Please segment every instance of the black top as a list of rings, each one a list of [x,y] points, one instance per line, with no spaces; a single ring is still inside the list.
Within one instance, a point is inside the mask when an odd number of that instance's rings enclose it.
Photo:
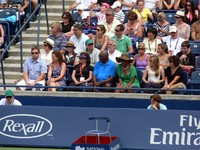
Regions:
[[[184,73],[181,67],[178,67],[175,73],[173,74],[171,74],[171,68],[169,65],[165,70],[165,74],[168,80],[168,84],[169,84],[173,81],[176,76],[180,76],[180,77],[177,81],[177,82],[173,84],[181,83],[180,82],[184,83]]]
[[[75,59],[77,54],[74,52],[73,53],[69,58],[67,51],[66,53],[65,57],[65,61],[66,65],[72,65],[73,67]]]
[[[82,73],[81,71],[81,67],[80,69],[81,65],[82,64],[79,64],[75,66],[74,69],[75,71],[76,69],[76,75],[75,76],[78,81],[80,81],[80,77],[83,76],[81,77],[85,77],[85,79],[89,78],[89,72],[94,70],[94,69],[91,65],[87,65],[82,69]]]
[[[62,29],[63,33],[65,33],[71,31],[71,27],[73,26],[75,22],[73,20],[71,23],[70,21],[68,25],[64,25],[63,21],[61,24],[62,24]]]
[[[190,52],[187,56],[186,54],[187,57],[181,61],[182,66],[183,65],[186,65],[195,67],[195,56],[190,50]],[[182,51],[178,53],[177,52],[177,56],[181,57],[183,55]]]

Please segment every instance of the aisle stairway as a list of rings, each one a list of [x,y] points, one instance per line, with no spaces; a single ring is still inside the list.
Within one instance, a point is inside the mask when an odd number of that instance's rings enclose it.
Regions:
[[[18,42],[15,46],[11,46],[11,48],[9,52],[9,58],[7,58],[4,62],[5,78],[6,84],[14,84],[14,80],[15,81],[22,78],[22,74],[20,70],[20,53],[19,44]],[[34,21],[36,22],[31,22],[31,27],[22,33],[23,57],[23,62],[27,57],[31,56],[30,54],[30,50],[32,46],[37,44],[37,35],[38,27],[37,29],[38,23],[38,21]],[[48,12],[49,24],[51,25],[52,22],[57,21],[61,21],[61,16],[63,11],[62,0],[47,0],[47,8]],[[48,37],[47,32],[46,20],[45,19],[44,6],[42,6],[41,12],[40,39],[40,48],[42,52],[43,50],[43,49],[42,45],[44,40]],[[65,8],[66,8],[74,2],[74,0],[65,0]],[[3,82],[2,79],[2,75],[0,72],[0,84],[4,83]],[[0,68],[1,70],[1,65]]]

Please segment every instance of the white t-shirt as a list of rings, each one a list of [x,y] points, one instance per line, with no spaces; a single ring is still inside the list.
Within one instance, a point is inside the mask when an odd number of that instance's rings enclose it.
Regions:
[[[83,7],[84,5],[84,9],[87,9],[91,4],[92,3],[97,3],[97,0],[76,0],[76,3],[82,4]]]
[[[13,106],[11,105],[16,106],[22,106],[21,102],[17,101],[19,100],[14,99],[13,103],[10,105],[8,106]],[[6,98],[4,98],[0,100],[0,105],[8,105],[6,102]]]
[[[44,52],[42,52],[40,58],[41,56],[41,59],[45,62],[47,66],[52,62],[52,54],[53,50],[52,50],[47,54]]]
[[[82,52],[85,51],[86,48],[85,43],[86,40],[90,38],[89,37],[83,33],[82,34],[80,39],[77,39],[75,35],[71,36],[72,37],[68,40],[74,42],[74,44],[76,48],[74,51],[76,54],[77,52],[77,54]]]
[[[120,57],[121,56],[121,52],[120,52],[117,50],[115,50],[113,54],[109,54],[111,53],[108,51],[109,55],[109,59],[114,62],[117,63],[116,58],[116,57]]]
[[[130,3],[134,3],[136,6],[136,1],[138,0],[123,0],[123,2],[130,4]],[[130,10],[130,7],[126,6],[123,5],[122,8],[122,10]]]
[[[156,1],[157,2],[161,0],[144,0],[144,5],[145,3],[144,8],[147,8],[151,10],[155,9],[156,5]]]

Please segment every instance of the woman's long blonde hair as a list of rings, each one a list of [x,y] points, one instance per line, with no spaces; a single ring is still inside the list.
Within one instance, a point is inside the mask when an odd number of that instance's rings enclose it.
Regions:
[[[159,76],[160,69],[158,68],[160,68],[159,59],[156,55],[151,55],[149,59],[151,62],[152,66],[149,66],[155,71],[155,75],[156,77]]]

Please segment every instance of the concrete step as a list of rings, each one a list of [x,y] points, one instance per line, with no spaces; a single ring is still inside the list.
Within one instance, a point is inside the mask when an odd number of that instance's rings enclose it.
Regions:
[[[64,2],[66,7],[66,5],[71,5],[76,1],[72,0],[66,0],[68,1],[65,0]],[[55,0],[48,0],[47,2],[47,6],[50,5],[55,5]],[[63,1],[61,0],[56,0],[56,4],[58,5],[58,4],[62,5],[63,3]]]
[[[22,38],[23,42],[28,41],[37,41],[37,34],[23,34]],[[45,34],[40,34],[40,41],[44,41],[48,36]]]
[[[5,59],[4,63],[7,64],[20,64],[21,63],[20,56],[19,55],[15,56],[10,54],[12,53],[9,53],[10,56],[6,59]],[[23,59],[22,57],[23,61],[22,60],[23,64],[27,58],[30,57],[30,53],[26,52],[23,53]],[[26,53],[26,57],[25,55]]]
[[[7,79],[6,77],[5,81],[6,85],[15,85],[15,81],[19,80],[17,79]],[[2,78],[0,81],[0,84],[3,84]],[[14,88],[9,88],[11,87],[7,88],[8,89],[16,89]],[[19,79],[21,79],[20,77]],[[3,88],[2,87],[2,89],[3,89]]]
[[[23,74],[20,72],[6,71],[5,70],[4,75],[7,81],[7,79],[16,79],[17,80],[23,78]],[[2,79],[2,74],[0,74],[0,79]]]

